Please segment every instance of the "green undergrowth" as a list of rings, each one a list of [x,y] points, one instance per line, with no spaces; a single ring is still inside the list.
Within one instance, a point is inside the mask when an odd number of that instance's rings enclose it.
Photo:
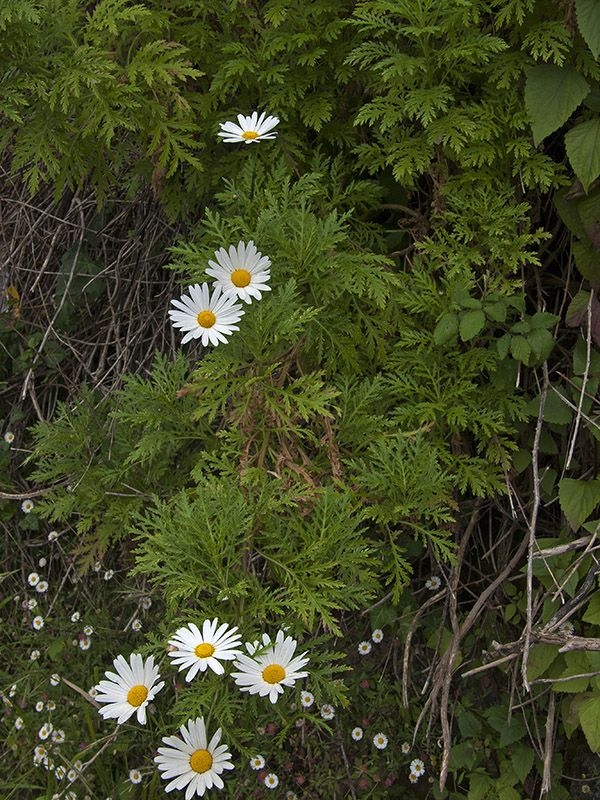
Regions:
[[[0,788],[5,797],[160,798],[163,789],[152,759],[160,740],[189,719],[203,715],[233,751],[236,768],[224,784],[227,798],[266,797],[265,772],[248,766],[258,753],[279,777],[279,796],[518,800],[522,797],[577,798],[597,791],[600,703],[596,545],[600,488],[596,467],[599,368],[598,164],[587,140],[598,125],[598,36],[586,0],[553,6],[532,0],[310,2],[223,3],[27,0],[0,9],[0,61],[12,64],[0,84],[2,146],[13,174],[34,193],[48,184],[58,197],[86,191],[108,219],[117,185],[133,204],[149,193],[186,230],[163,257],[182,288],[209,280],[204,271],[217,249],[252,240],[271,261],[270,291],[251,303],[229,341],[212,349],[195,342],[157,352],[150,370],[127,371],[110,393],[91,381],[70,392],[60,373],[65,338],[75,323],[58,319],[37,369],[44,392],[58,385],[56,413],[38,422],[19,392],[39,342],[39,326],[19,313],[19,275],[11,275],[0,320],[0,404],[15,441],[0,443],[0,516],[6,535],[3,557],[2,722],[6,742]],[[239,627],[245,642],[284,628],[310,656],[307,680],[287,689],[276,705],[238,692],[231,680],[208,673],[187,684],[168,661],[166,644],[179,626],[214,618]],[[147,726],[102,721],[86,694],[117,654],[154,654],[167,685],[153,703]],[[280,117],[277,139],[245,146],[219,142],[217,124],[257,108]],[[102,274],[102,251],[93,236],[86,240],[85,302],[92,311],[108,301],[86,279]],[[69,743],[52,742],[53,770],[31,762],[46,715]],[[71,789],[55,775],[60,761],[71,767],[79,753],[85,767]],[[156,302],[155,325],[168,328],[167,308]],[[426,773],[410,782],[412,759],[422,759]],[[33,571],[50,584],[47,593],[28,580]],[[30,488],[34,506],[26,512],[19,505]],[[68,291],[58,274],[54,302]],[[390,741],[380,750],[372,741],[382,732]]]

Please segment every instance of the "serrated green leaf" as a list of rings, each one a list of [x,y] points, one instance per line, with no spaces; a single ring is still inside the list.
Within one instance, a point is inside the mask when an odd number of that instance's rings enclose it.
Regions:
[[[565,478],[559,482],[559,504],[572,529],[577,530],[590,515],[600,502],[600,479],[589,481]]]
[[[484,328],[486,319],[484,312],[480,308],[463,313],[460,317],[459,327],[460,337],[463,342],[469,341],[477,336],[481,331]]]
[[[578,26],[582,36],[590,49],[596,60],[600,54],[600,19],[599,8],[597,0],[576,0],[576,10]]]
[[[511,338],[511,334],[507,333],[497,340],[496,345],[498,354],[500,359],[504,359],[508,354],[510,348]]]
[[[557,677],[566,680],[558,680],[553,683],[551,688],[553,692],[576,693],[580,693],[585,691],[589,684],[589,678],[571,678],[571,676],[585,674],[591,671],[590,665],[585,652],[576,652],[568,652],[563,655],[565,663],[565,667]]]
[[[494,303],[484,304],[484,310],[486,315],[490,320],[498,322],[505,322],[507,314],[507,308],[505,302],[492,302]]]
[[[558,322],[560,318],[559,316],[548,312],[536,312],[530,319],[530,324],[532,329],[550,328]]]
[[[527,364],[531,355],[531,347],[527,339],[523,336],[513,336],[510,343],[510,350],[513,358],[525,364]]]
[[[511,763],[513,768],[521,783],[524,783],[533,766],[534,758],[534,752],[530,747],[522,746],[515,750],[511,757]]]
[[[436,325],[433,334],[433,338],[436,345],[442,345],[452,340],[458,334],[458,318],[456,314],[452,313],[444,313]]]
[[[544,674],[548,668],[558,656],[558,646],[542,644],[535,644],[530,651],[527,666],[527,670],[528,680],[532,681]]]
[[[600,696],[584,701],[579,707],[579,720],[587,740],[589,746],[593,753],[600,751]]]
[[[562,126],[574,112],[590,91],[590,86],[580,73],[570,66],[560,67],[548,64],[536,65],[528,70],[525,91],[525,105],[531,119],[534,142],[536,146],[546,137]]]
[[[554,339],[550,331],[542,328],[531,331],[527,338],[533,353],[539,361],[543,361],[547,359],[551,352],[554,346]]]
[[[586,192],[591,184],[600,174],[600,118],[581,123],[572,128],[565,136],[565,144],[568,157],[574,171]]]

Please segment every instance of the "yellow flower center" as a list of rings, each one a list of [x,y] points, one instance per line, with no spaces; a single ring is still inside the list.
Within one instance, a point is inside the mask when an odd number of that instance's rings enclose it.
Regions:
[[[253,131],[246,131],[242,133],[242,138],[246,140],[252,140],[256,139],[260,136],[257,132]]]
[[[231,274],[231,280],[234,285],[239,288],[243,288],[250,284],[251,280],[251,275],[249,271],[245,269],[240,268],[235,270]]]
[[[129,691],[127,695],[127,700],[129,704],[135,707],[139,707],[146,699],[148,695],[148,690],[146,686],[142,685],[134,685]]]
[[[197,318],[198,325],[204,328],[210,328],[215,324],[216,320],[216,316],[211,310],[205,310],[198,313]]]
[[[262,676],[266,683],[273,684],[280,683],[284,679],[286,675],[284,668],[277,664],[272,664],[265,667],[262,673]]]
[[[212,644],[208,643],[201,643],[195,647],[194,652],[197,657],[202,658],[207,658],[213,655],[215,648]]]
[[[213,762],[213,758],[210,752],[205,749],[198,749],[191,754],[189,762],[191,769],[198,773],[204,773],[211,769]]]

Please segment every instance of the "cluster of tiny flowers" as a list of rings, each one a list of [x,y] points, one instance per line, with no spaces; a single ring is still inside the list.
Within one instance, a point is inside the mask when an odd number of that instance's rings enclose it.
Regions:
[[[302,669],[309,661],[305,654],[295,656],[297,642],[280,630],[273,641],[268,634],[262,634],[262,640],[244,644],[248,655],[241,651],[242,640],[237,628],[222,624],[216,619],[204,621],[201,628],[193,623],[178,629],[169,641],[170,649],[168,654],[174,666],[185,673],[186,683],[208,670],[223,676],[225,669],[222,662],[232,661],[236,671],[231,676],[241,691],[266,697],[274,704],[285,689],[309,674]],[[234,768],[226,746],[220,744],[221,728],[208,740],[204,719],[199,717],[181,726],[179,735],[164,737],[155,760],[163,779],[171,781],[165,787],[166,792],[187,787],[186,800],[196,795],[202,796],[210,787],[223,788],[222,771]],[[135,714],[140,724],[145,724],[148,705],[165,685],[151,656],[144,661],[140,654],[131,654],[129,664],[121,654],[113,662],[115,672],[106,671],[106,680],[102,680],[89,692],[101,706],[98,711],[104,719],[116,719],[119,726]],[[264,777],[264,786],[274,790],[280,781],[273,772]],[[251,765],[257,770],[264,766],[263,756],[256,756]],[[314,696],[304,691],[304,702],[314,702]]]

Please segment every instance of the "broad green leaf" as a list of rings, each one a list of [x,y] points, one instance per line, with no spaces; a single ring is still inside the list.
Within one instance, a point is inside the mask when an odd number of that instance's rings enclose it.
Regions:
[[[466,342],[476,337],[484,327],[486,319],[484,312],[480,309],[464,312],[460,318],[459,329],[461,341]]]
[[[558,656],[558,646],[542,644],[536,644],[530,650],[527,667],[528,680],[532,681],[544,674],[548,668]]]
[[[522,746],[516,749],[511,758],[512,766],[521,783],[524,783],[528,775],[532,768],[534,760],[534,752],[530,747]]]
[[[536,312],[529,320],[532,329],[546,329],[552,327],[560,320],[560,316],[547,312]]]
[[[563,401],[556,392],[550,388],[546,396],[544,408],[543,419],[547,422],[562,425],[570,423],[572,416],[572,411]],[[527,410],[534,416],[538,416],[540,403],[540,395],[532,400],[527,405]],[[562,394],[563,388],[559,386],[559,388]]]
[[[456,718],[461,735],[463,739],[476,738],[481,732],[482,722],[474,713],[461,709],[457,709]]]
[[[586,291],[578,291],[570,303],[566,313],[566,324],[571,327],[578,327],[586,318],[588,304],[590,300],[590,292]]]
[[[594,753],[600,751],[600,696],[597,696],[583,702],[579,707],[579,720],[590,748]]]
[[[496,345],[498,354],[500,359],[504,359],[508,354],[512,336],[506,332],[501,338],[497,340]]]
[[[467,796],[467,800],[483,800],[487,797],[489,792],[494,788],[494,780],[486,774],[472,773],[469,777],[469,791]]]
[[[505,726],[500,733],[500,747],[503,748],[523,739],[527,734],[527,729],[521,716],[514,713],[509,722],[507,719]]]
[[[513,787],[507,786],[498,787],[498,800],[522,800],[521,795]]]
[[[576,6],[577,20],[580,32],[590,49],[596,60],[600,54],[600,12],[598,0],[576,0]]]
[[[590,87],[586,80],[572,67],[560,67],[547,64],[535,66],[528,70],[525,91],[525,105],[531,119],[534,142],[536,146],[547,136],[562,126],[570,117],[590,91]]]
[[[452,313],[444,313],[436,325],[433,333],[433,337],[435,344],[440,345],[444,344],[452,340],[458,334],[458,318],[456,314]]]
[[[588,605],[588,607],[582,618],[586,622],[593,624],[600,625],[600,592],[596,592],[592,597]]]
[[[600,253],[592,244],[589,240],[573,241],[572,248],[577,268],[583,277],[588,280],[593,289],[597,289],[600,285]]]
[[[519,335],[511,338],[510,349],[513,358],[525,364],[528,363],[531,353],[531,347],[528,341],[524,336]]]
[[[572,167],[586,192],[591,184],[600,174],[600,118],[578,124],[565,135],[565,142],[567,154]]]
[[[505,302],[493,302],[484,305],[485,314],[490,320],[498,322],[505,322],[507,314],[507,307]]]
[[[550,331],[543,328],[533,330],[526,338],[529,343],[532,351],[538,361],[543,361],[548,358],[554,346],[554,339]]]
[[[589,481],[564,478],[559,482],[559,501],[561,509],[573,529],[577,530],[585,521],[600,502],[600,479]]]
[[[568,678],[574,675],[581,675],[591,672],[590,665],[585,652],[579,652],[568,652],[563,655],[565,666],[558,677],[561,678]],[[553,683],[551,688],[554,692],[577,693],[585,692],[589,684],[589,678],[577,678],[569,680],[560,680]]]
[[[579,238],[585,238],[585,229],[578,210],[579,204],[576,198],[567,197],[567,192],[570,192],[570,187],[559,190],[555,195],[554,204],[560,217],[570,231]]]

